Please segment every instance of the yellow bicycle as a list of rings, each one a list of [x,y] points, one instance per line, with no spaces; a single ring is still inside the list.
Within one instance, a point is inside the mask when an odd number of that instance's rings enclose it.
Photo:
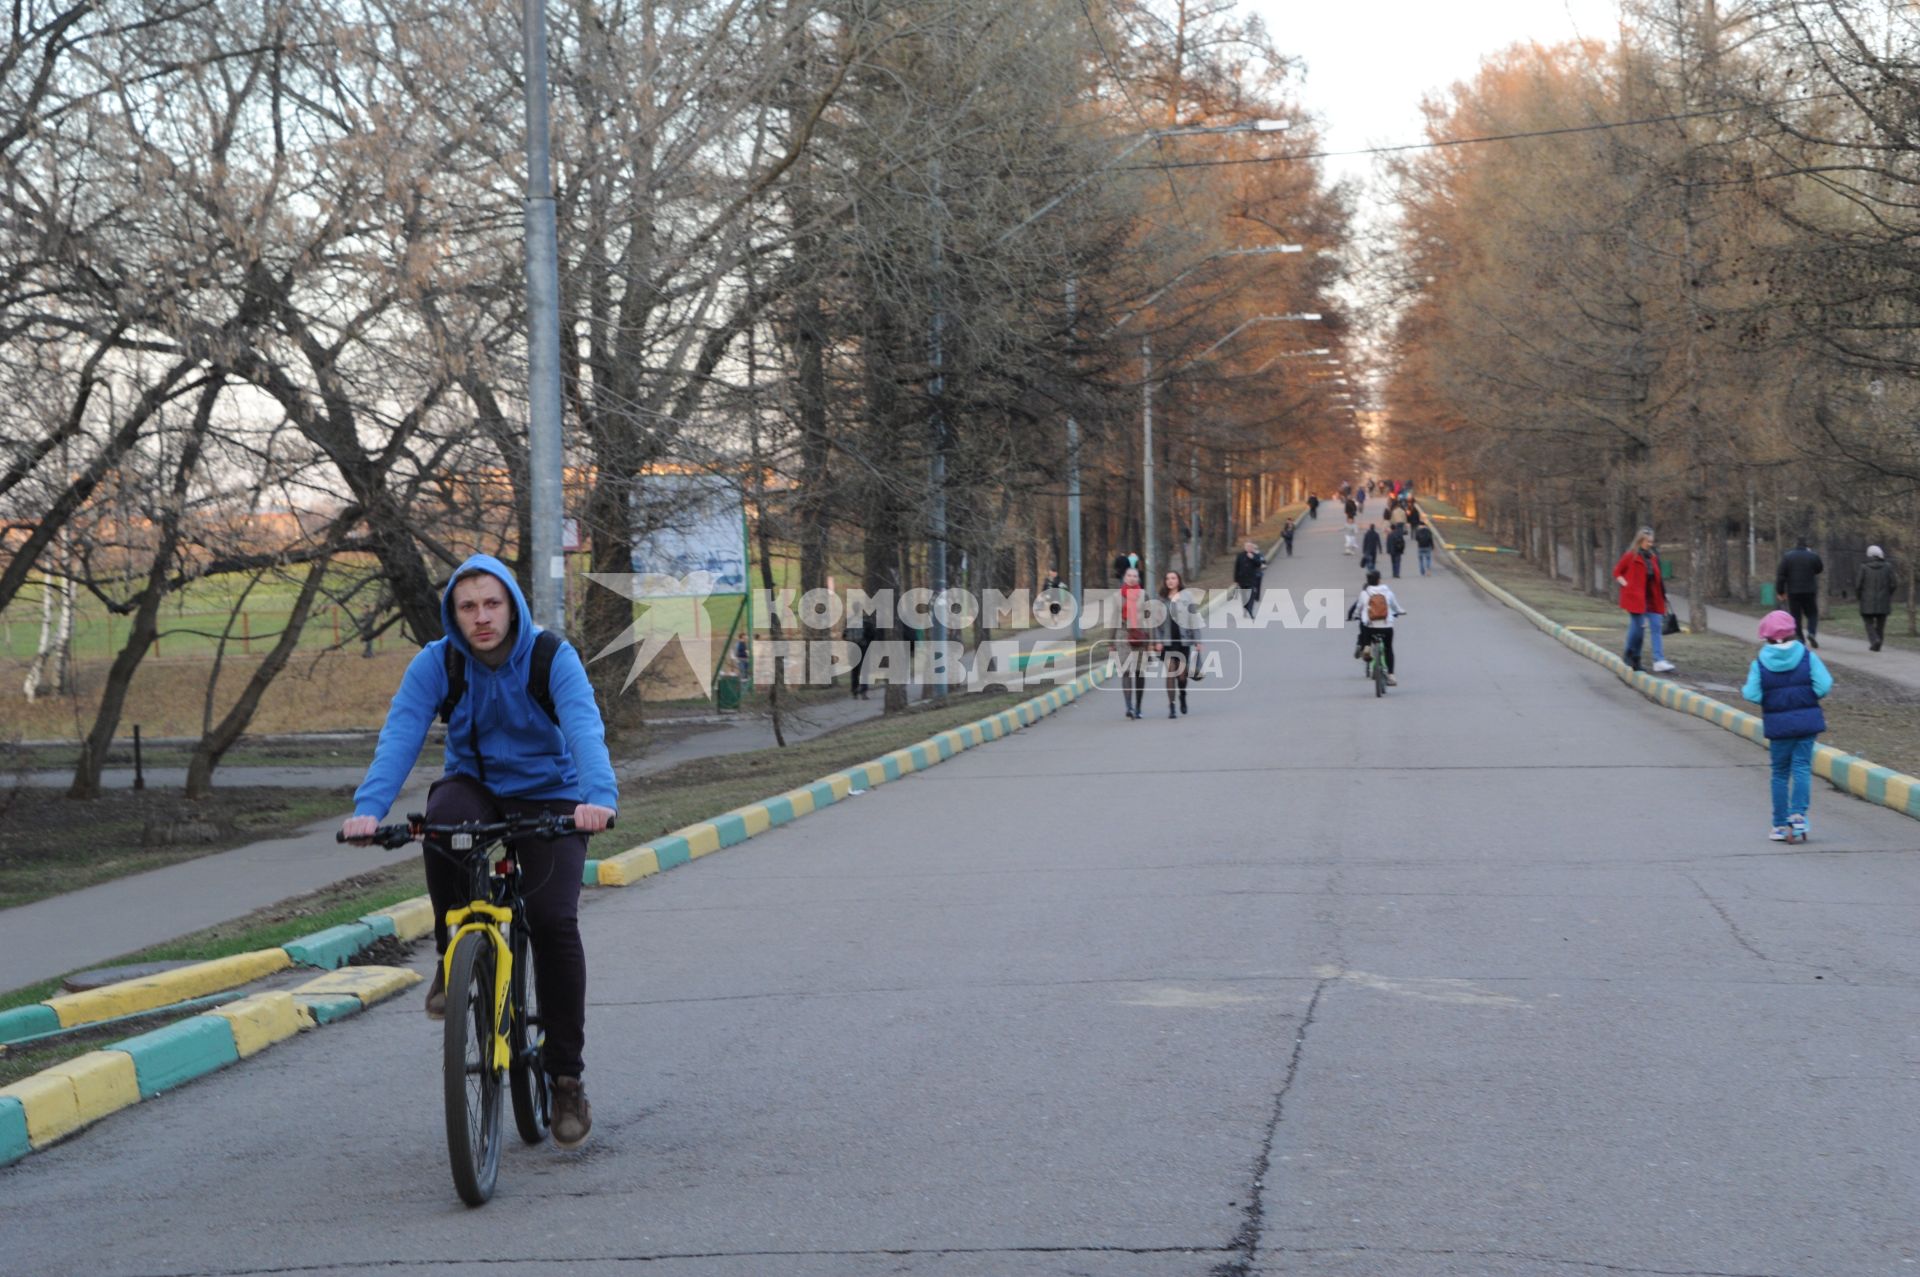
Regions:
[[[521,869],[511,847],[516,839],[553,839],[577,833],[570,818],[542,814],[484,823],[428,824],[420,814],[409,814],[405,825],[382,826],[365,841],[392,848],[430,837],[470,872],[469,904],[447,911],[449,943],[443,958],[446,996],[443,1045],[443,1088],[450,1167],[458,1195],[471,1207],[489,1201],[497,1181],[503,1120],[501,1090],[510,1093],[518,1133],[529,1145],[544,1141],[550,1127],[551,1093],[541,1058],[544,1042],[531,947],[521,889]]]

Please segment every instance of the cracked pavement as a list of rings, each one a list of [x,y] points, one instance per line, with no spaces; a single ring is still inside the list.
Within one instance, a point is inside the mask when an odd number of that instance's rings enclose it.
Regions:
[[[1096,1274],[1100,1277],[1576,1277],[1580,1274],[1870,1277],[1920,1270],[1920,858],[1920,824],[1819,788],[1807,847],[1768,844],[1765,753],[1698,720],[1660,710],[1446,574],[1402,580],[1401,686],[1376,702],[1339,632],[1239,631],[1250,673],[1240,689],[1195,688],[1189,718],[1124,721],[1116,695],[1097,694],[1030,730],[633,888],[590,895],[582,913],[592,970],[587,1077],[597,1128],[579,1154],[508,1144],[495,1201],[477,1212],[459,1206],[445,1170],[436,1037],[411,994],[126,1113],[0,1174],[0,1273],[129,1277],[286,1273],[848,1277]],[[1353,568],[1324,520],[1272,569],[1268,591],[1346,584]]]

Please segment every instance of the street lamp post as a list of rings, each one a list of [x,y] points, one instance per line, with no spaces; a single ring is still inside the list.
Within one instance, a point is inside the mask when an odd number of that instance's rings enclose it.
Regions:
[[[565,626],[565,561],[560,547],[564,503],[556,213],[551,180],[545,0],[524,0],[526,146],[528,171],[524,218],[527,264],[526,288],[529,329],[529,507],[531,544],[527,547],[535,623],[559,633]]]

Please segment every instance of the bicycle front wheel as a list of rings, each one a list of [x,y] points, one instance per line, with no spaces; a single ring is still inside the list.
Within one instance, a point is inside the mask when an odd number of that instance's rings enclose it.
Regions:
[[[470,1206],[480,1206],[490,1199],[497,1180],[502,1122],[502,1077],[494,1062],[495,1017],[494,988],[496,970],[493,940],[477,931],[461,936],[454,951],[448,983],[444,1036],[443,1079],[448,1149],[453,1179],[460,1198]]]
[[[546,1139],[550,1123],[550,1094],[543,1062],[544,1030],[539,1007],[534,957],[525,925],[515,926],[512,941],[513,966],[510,979],[509,1012],[509,1089],[518,1132],[525,1143],[536,1144]]]

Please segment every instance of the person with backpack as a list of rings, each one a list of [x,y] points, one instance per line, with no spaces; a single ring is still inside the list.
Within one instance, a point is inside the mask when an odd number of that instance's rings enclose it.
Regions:
[[[1368,663],[1371,659],[1371,645],[1376,642],[1382,644],[1389,685],[1395,685],[1394,619],[1404,613],[1390,587],[1383,584],[1379,570],[1369,570],[1366,576],[1366,586],[1349,609],[1349,615],[1361,623],[1354,657]],[[1364,667],[1363,674],[1371,674]]]
[[[512,847],[524,870],[524,894],[545,1036],[543,1066],[553,1081],[553,1134],[561,1147],[577,1147],[591,1130],[591,1110],[582,1086],[586,961],[577,921],[588,834],[608,828],[618,808],[618,790],[593,689],[577,651],[553,633],[539,629],[509,568],[492,556],[474,555],[455,572],[441,600],[445,637],[431,641],[412,659],[392,700],[372,762],[354,797],[354,814],[342,823],[341,835],[350,841],[371,837],[407,778],[436,715],[446,724],[443,776],[429,790],[425,813],[428,824],[483,822],[543,813],[571,817],[578,833],[551,840],[520,839]],[[435,948],[444,954],[448,940],[446,911],[467,903],[468,876],[439,839],[424,844],[425,877],[433,908]],[[445,1016],[444,968],[437,963],[425,1004],[430,1019]]]
[[[1417,552],[1417,559],[1420,576],[1427,576],[1431,569],[1433,549],[1435,544],[1433,531],[1428,525],[1419,524],[1414,527],[1413,536]]]
[[[1391,563],[1393,579],[1401,577],[1401,562],[1408,541],[1404,523],[1395,523],[1387,538],[1386,547]]]
[[[1777,609],[1760,619],[1759,635],[1764,644],[1751,665],[1742,693],[1746,700],[1760,704],[1771,755],[1772,841],[1801,843],[1810,835],[1808,812],[1811,789],[1811,766],[1817,735],[1827,727],[1819,702],[1832,690],[1833,679],[1822,660],[1797,639],[1795,617]]]
[[[1891,610],[1895,584],[1894,572],[1881,547],[1876,545],[1867,547],[1867,558],[1856,574],[1855,593],[1869,645],[1870,651],[1880,651],[1884,640],[1886,623]]]

